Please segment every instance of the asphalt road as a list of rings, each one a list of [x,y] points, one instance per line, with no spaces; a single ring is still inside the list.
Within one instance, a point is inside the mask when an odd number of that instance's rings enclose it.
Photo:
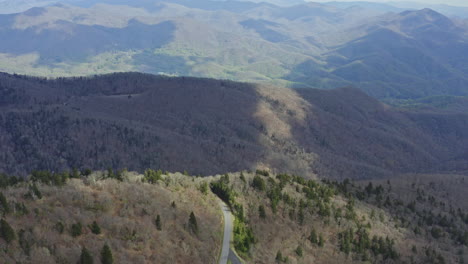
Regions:
[[[233,230],[233,217],[229,208],[224,202],[220,201],[220,206],[222,210],[224,219],[224,231],[222,248],[221,255],[219,260],[219,264],[227,264],[228,258],[229,260],[230,246],[231,237]]]
[[[221,255],[219,260],[219,264],[227,264],[227,261],[230,260],[232,264],[242,264],[242,263],[235,253],[234,254],[230,248],[231,236],[232,238],[233,230],[233,216],[229,208],[225,203],[220,200],[219,204],[222,210],[224,219],[224,231],[222,248]]]

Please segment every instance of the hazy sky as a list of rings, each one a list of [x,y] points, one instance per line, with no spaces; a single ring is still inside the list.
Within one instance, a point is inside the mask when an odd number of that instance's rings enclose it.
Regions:
[[[443,4],[459,6],[468,6],[468,0],[409,0],[411,1],[405,0],[395,0],[391,1],[385,0],[309,0],[307,1],[318,2],[328,2],[333,1],[348,2],[361,1],[376,2],[380,3],[393,2],[416,2],[422,4]]]

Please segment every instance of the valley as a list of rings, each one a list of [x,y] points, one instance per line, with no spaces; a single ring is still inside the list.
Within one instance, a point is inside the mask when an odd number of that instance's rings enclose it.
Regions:
[[[43,7],[37,7],[21,13],[0,15],[0,59],[0,71],[49,77],[80,76],[117,72],[135,71],[158,74],[215,78],[270,84],[286,87],[301,87],[329,89],[346,86],[353,86],[376,98],[390,102],[444,95],[467,96],[466,61],[460,54],[466,54],[468,49],[466,22],[450,18],[430,9],[391,12],[370,7],[344,7],[314,3],[302,3],[291,6],[277,6],[272,4],[230,1],[165,1],[155,2],[139,0],[131,3],[121,2],[74,1]]]

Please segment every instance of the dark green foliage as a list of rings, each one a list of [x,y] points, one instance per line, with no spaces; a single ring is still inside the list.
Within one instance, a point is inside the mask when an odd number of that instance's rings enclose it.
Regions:
[[[97,222],[95,221],[93,221],[93,222],[89,227],[93,234],[101,234],[101,229]]]
[[[368,231],[364,228],[361,228],[355,231],[351,228],[338,234],[339,240],[340,250],[345,253],[349,254],[353,252],[360,255],[362,259],[367,259],[369,249],[375,256],[382,255],[384,259],[391,259],[395,260],[399,258],[398,254],[394,248],[394,241],[386,237],[385,239],[381,237],[374,236],[371,241]]]
[[[196,217],[193,212],[191,212],[189,217],[188,226],[189,230],[194,234],[198,234],[198,226]]]
[[[323,247],[325,243],[325,242],[324,238],[322,234],[320,234],[319,237],[318,245],[319,247]]]
[[[207,182],[203,182],[199,187],[200,193],[201,191],[204,195],[208,194],[208,184]]]
[[[161,231],[162,230],[162,226],[161,219],[160,215],[158,214],[156,218],[155,223],[157,230]]]
[[[265,209],[263,205],[260,205],[258,211],[259,209],[259,214],[260,218],[264,219],[266,218],[266,214]]]
[[[150,169],[146,169],[144,173],[144,178],[142,179],[146,182],[153,184],[157,183],[158,181],[162,179],[162,170],[157,170],[157,171]]]
[[[83,247],[81,252],[80,259],[78,262],[78,264],[93,264],[94,262],[93,258],[90,253],[87,249],[86,247]]]
[[[31,193],[38,199],[42,199],[42,194],[36,184],[37,183],[33,183],[29,188],[30,192]]]
[[[301,246],[300,245],[296,248],[295,253],[300,257],[304,256],[303,255],[303,250]]]
[[[259,175],[267,177],[270,175],[268,171],[266,170],[258,170],[258,168],[256,171],[256,175]]]
[[[221,177],[221,179],[210,184],[210,187],[213,193],[215,194],[228,205],[232,210],[235,198],[235,194],[231,187],[229,187],[229,178],[226,174],[225,176]]]
[[[285,187],[283,186],[286,186],[286,184],[291,183],[292,177],[290,175],[286,174],[278,174],[276,177],[280,182],[281,189]]]
[[[266,187],[264,179],[257,175],[255,175],[252,183],[252,187],[260,191],[265,191]]]
[[[81,173],[80,172],[77,168],[73,168],[72,171],[71,176],[70,174],[70,178],[75,178],[75,179],[79,178]]]
[[[340,244],[340,250],[344,252],[345,254],[349,254],[351,251],[351,245],[353,238],[353,236],[354,234],[352,229],[348,229],[348,230],[343,232],[339,234]]]
[[[23,180],[23,178],[18,178],[15,176],[10,176],[3,173],[0,173],[0,188],[5,188],[9,186],[13,186],[19,182],[22,182]]]
[[[281,251],[278,250],[277,255],[276,253],[275,261],[278,263],[283,262],[283,257]]]
[[[31,180],[35,182],[37,181],[46,184],[50,185],[61,186],[65,185],[65,184],[70,177],[69,173],[68,172],[58,173],[52,173],[49,171],[32,171],[31,176]]]
[[[298,222],[301,226],[302,224],[303,226],[305,217],[303,207],[300,207],[298,213]]]
[[[237,252],[238,252],[244,255],[248,254],[250,250],[251,244],[255,243],[255,239],[252,228],[247,225],[243,220],[237,217],[235,218],[234,227],[234,246]]]
[[[92,170],[88,168],[86,168],[83,172],[83,176],[87,176],[86,177],[92,174]],[[74,172],[73,175],[75,174]]]
[[[267,196],[270,200],[273,213],[276,213],[277,211],[277,207],[279,203],[282,199],[282,195],[281,188],[279,185],[277,185],[273,179],[269,179],[271,180],[270,183],[271,188],[270,189],[267,193]]]
[[[318,244],[319,241],[318,238],[317,234],[315,230],[316,229],[312,229],[310,235],[308,239],[309,239],[309,241],[313,244]]]
[[[243,172],[241,172],[240,175],[240,180],[244,183],[246,183],[246,179]]]
[[[78,223],[72,224],[71,229],[71,234],[73,237],[77,237],[81,235],[82,233],[82,225],[79,221]]]
[[[102,264],[113,264],[114,262],[114,261],[111,249],[108,245],[107,242],[103,247],[101,251],[101,260]]]
[[[229,206],[233,212],[235,216],[234,227],[234,246],[237,251],[241,254],[246,254],[249,252],[251,244],[255,242],[252,229],[247,226],[243,208],[243,206],[235,201],[236,194],[229,185],[229,175],[226,174],[217,181],[212,182],[210,185],[211,191],[215,194]]]
[[[10,213],[10,207],[6,198],[3,194],[4,193],[0,192],[0,211],[5,215]]]
[[[115,178],[115,175],[112,168],[110,166],[107,171],[107,178]]]
[[[13,229],[5,219],[1,219],[0,222],[0,235],[7,243],[11,243],[12,241],[16,239],[15,231]]]

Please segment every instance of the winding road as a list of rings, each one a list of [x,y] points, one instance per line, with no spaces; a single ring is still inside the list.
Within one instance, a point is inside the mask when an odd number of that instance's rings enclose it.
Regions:
[[[224,231],[222,247],[221,255],[219,259],[219,264],[227,264],[229,259],[232,264],[242,264],[241,260],[237,256],[230,248],[230,244],[233,231],[233,216],[229,207],[224,203],[220,199],[219,204],[223,213],[224,221]]]

